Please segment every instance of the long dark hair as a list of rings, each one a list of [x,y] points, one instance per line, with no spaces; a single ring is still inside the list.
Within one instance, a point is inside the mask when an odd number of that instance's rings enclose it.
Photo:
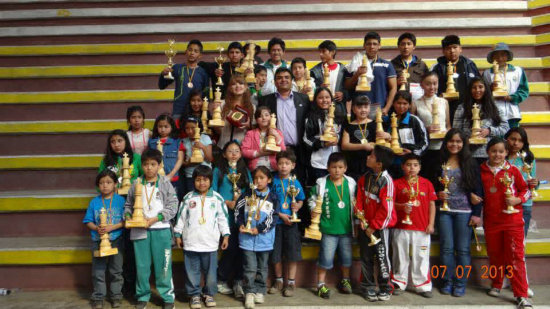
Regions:
[[[469,140],[464,131],[456,128],[451,128],[446,134],[443,141],[442,146],[440,150],[440,154],[441,162],[444,163],[448,161],[451,155],[448,150],[447,145],[448,143],[454,135],[458,135],[461,140],[462,140],[463,144],[462,150],[458,154],[459,161],[459,165],[461,170],[461,187],[468,191],[473,191],[476,186],[478,177],[476,176],[476,172],[475,166],[477,163],[473,158],[470,151]]]
[[[313,103],[309,113],[308,118],[316,123],[320,120],[324,123],[325,121],[327,111],[320,109],[316,102],[317,98],[322,91],[327,91],[331,97],[331,101],[334,102],[334,98],[329,88],[321,87],[316,89],[314,96]],[[338,109],[335,109],[335,115],[334,122],[338,124],[343,124],[345,117]]]
[[[158,131],[158,123],[163,120],[168,122],[172,129],[169,135],[169,137],[174,138],[172,139],[177,139],[179,135],[174,119],[169,115],[167,114],[160,114],[155,120],[152,134],[152,138],[158,138],[160,137]]]
[[[513,127],[515,128],[511,128],[504,136],[505,137],[503,138],[507,140],[512,133],[518,133],[522,139],[523,145],[522,149],[519,151],[524,152],[528,155],[524,159],[526,163],[531,164],[535,160],[534,155],[530,149],[530,147],[527,134],[524,128],[520,127]],[[510,155],[510,149],[508,149],[509,153]]]
[[[467,121],[471,122],[472,116],[472,108],[474,103],[480,104],[480,118],[485,119],[491,119],[494,126],[498,125],[502,120],[499,114],[499,112],[492,95],[491,86],[483,79],[479,77],[474,77],[468,85],[465,99],[464,104],[464,117]],[[471,93],[474,83],[481,83],[485,86],[485,91],[483,96],[478,102],[474,102],[474,100]]]
[[[241,157],[237,162],[237,172],[241,175],[237,183],[237,186],[242,189],[243,188],[247,188],[249,183],[247,166],[243,157]],[[218,178],[218,183],[221,184],[224,178],[229,172],[229,165],[228,160],[224,157],[220,155],[220,160],[216,165],[220,171]],[[226,143],[222,150],[222,152],[224,155],[227,149],[230,145],[236,145],[241,148],[238,142],[233,140]]]
[[[111,166],[115,166],[118,162],[118,158],[122,156],[125,151],[132,162],[133,158],[133,151],[128,137],[126,132],[120,129],[118,129],[110,132],[107,139],[107,144],[105,154],[103,161],[104,161],[106,167]],[[111,148],[110,141],[113,136],[121,136],[125,141],[125,148],[123,153],[119,154],[115,153]]]

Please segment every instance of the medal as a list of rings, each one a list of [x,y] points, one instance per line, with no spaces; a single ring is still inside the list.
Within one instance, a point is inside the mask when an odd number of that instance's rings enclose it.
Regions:
[[[361,139],[361,144],[365,145],[368,144],[368,140],[366,139]]]
[[[282,206],[283,209],[288,209],[289,208],[288,203],[284,202]]]
[[[492,193],[496,193],[497,192],[497,188],[494,186],[493,185],[490,189],[491,194]]]
[[[338,203],[338,207],[341,209],[343,209],[345,207],[345,203],[343,201],[339,201]]]
[[[188,88],[193,88],[193,84],[194,83],[191,82],[187,83]]]
[[[204,223],[205,225],[206,221],[204,217],[201,217],[199,220],[199,224],[203,225]]]
[[[196,71],[196,68],[192,70],[194,71],[190,74],[188,65],[186,68],[187,70],[187,75],[189,78],[189,82],[187,83],[187,87],[191,89],[194,86],[192,82],[194,75]]]

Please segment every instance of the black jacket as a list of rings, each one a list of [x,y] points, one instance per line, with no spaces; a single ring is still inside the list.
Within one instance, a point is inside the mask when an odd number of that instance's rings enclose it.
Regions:
[[[479,71],[475,63],[471,60],[461,55],[457,64],[456,72],[458,73],[458,77],[455,81],[455,87],[460,96],[459,101],[462,102],[466,95],[467,90],[467,86],[471,80],[475,77],[480,77]],[[438,96],[445,92],[447,87],[446,83],[447,79],[447,60],[443,55],[437,59],[437,64],[433,67],[432,71],[435,71],[438,75],[439,81]]]

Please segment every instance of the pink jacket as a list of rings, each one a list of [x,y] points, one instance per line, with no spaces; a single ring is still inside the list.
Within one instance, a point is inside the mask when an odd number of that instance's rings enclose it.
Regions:
[[[255,169],[257,165],[258,159],[255,154],[260,150],[260,129],[254,129],[246,132],[246,134],[242,142],[241,148],[244,158],[248,159],[248,166],[251,171]],[[276,153],[272,153],[274,154],[269,155],[269,160],[271,164],[271,170],[277,170]],[[284,143],[284,138],[282,132],[277,129],[277,131],[282,140],[276,145],[281,147],[281,151],[287,150]]]

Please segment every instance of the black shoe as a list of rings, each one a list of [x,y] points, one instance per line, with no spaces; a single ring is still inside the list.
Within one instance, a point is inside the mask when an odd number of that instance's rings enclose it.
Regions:
[[[163,305],[163,309],[173,309],[175,308],[175,304],[173,303],[164,303]]]
[[[391,296],[388,292],[382,291],[380,291],[377,296],[378,300],[382,301],[386,301],[390,300]]]
[[[138,301],[135,307],[135,309],[146,309],[147,305],[147,302],[142,301]]]
[[[113,308],[117,308],[121,307],[121,300],[119,299],[114,299],[116,300],[112,300],[112,302],[111,307]]]
[[[423,292],[421,292],[418,294],[425,298],[433,298],[433,295],[431,291],[427,291]]]
[[[103,301],[104,300],[93,300],[92,299],[91,304],[92,309],[103,309],[104,306]]]
[[[378,301],[378,297],[375,291],[373,290],[367,290],[365,294],[364,293],[364,298],[368,301],[373,302]]]

